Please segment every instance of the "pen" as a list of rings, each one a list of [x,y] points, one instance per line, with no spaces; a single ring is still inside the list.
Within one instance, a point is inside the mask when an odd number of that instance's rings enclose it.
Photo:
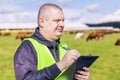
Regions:
[[[71,49],[68,48],[63,46],[62,48],[65,50],[67,50],[67,51]]]

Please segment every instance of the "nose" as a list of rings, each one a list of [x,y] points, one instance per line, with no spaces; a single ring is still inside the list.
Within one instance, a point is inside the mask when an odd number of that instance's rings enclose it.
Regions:
[[[59,25],[60,26],[64,27],[64,21],[62,20],[60,20]]]

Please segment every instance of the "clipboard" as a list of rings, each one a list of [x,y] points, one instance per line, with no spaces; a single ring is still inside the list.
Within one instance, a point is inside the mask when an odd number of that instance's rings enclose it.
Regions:
[[[76,63],[76,67],[75,72],[76,74],[78,70],[83,70],[83,67],[85,67],[89,68],[96,60],[99,56],[81,56],[77,59]],[[75,79],[73,76],[73,80],[76,80],[78,79]]]
[[[85,67],[89,68],[96,60],[99,56],[81,56],[77,59],[75,72],[77,72],[79,70],[83,70],[83,67]]]

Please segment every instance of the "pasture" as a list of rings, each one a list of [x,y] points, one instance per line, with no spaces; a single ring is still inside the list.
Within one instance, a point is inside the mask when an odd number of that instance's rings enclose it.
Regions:
[[[62,41],[66,42],[70,49],[77,49],[81,54],[82,55],[87,55],[91,54],[92,55],[96,55],[100,56],[93,64],[90,68],[90,79],[88,80],[120,80],[120,61],[120,46],[116,46],[114,45],[117,39],[120,39],[120,33],[115,33],[107,35],[105,35],[103,39],[99,40],[94,40],[94,39],[87,42],[86,39],[88,35],[89,31],[86,31],[84,36],[81,38],[76,40],[75,38],[75,34],[68,34],[70,33],[63,34],[63,36],[61,38]],[[15,80],[14,72],[13,59],[14,54],[19,45],[20,45],[21,41],[20,39],[15,39],[16,35],[14,32],[9,36],[0,36],[0,80]]]

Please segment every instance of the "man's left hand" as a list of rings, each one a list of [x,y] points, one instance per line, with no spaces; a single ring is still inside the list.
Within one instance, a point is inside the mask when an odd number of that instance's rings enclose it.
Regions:
[[[83,67],[83,71],[77,71],[76,75],[75,73],[75,78],[78,80],[88,80],[90,75],[89,69],[87,67]]]

